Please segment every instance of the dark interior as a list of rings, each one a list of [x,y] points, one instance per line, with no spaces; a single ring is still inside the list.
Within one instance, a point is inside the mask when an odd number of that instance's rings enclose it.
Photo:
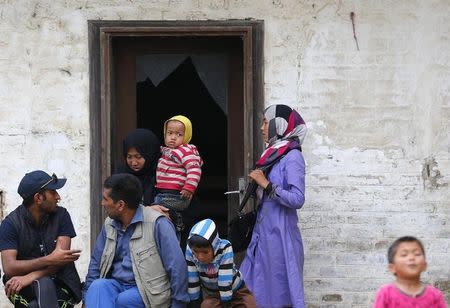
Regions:
[[[148,77],[145,81],[137,82],[136,89],[137,126],[141,128],[147,128],[153,131],[163,143],[163,129],[164,121],[177,114],[185,115],[191,120],[193,127],[193,136],[190,143],[196,145],[204,162],[202,169],[202,178],[190,206],[183,215],[184,222],[186,227],[182,236],[182,248],[189,231],[195,222],[205,218],[212,218],[218,226],[221,236],[225,238],[227,231],[227,200],[224,193],[227,189],[227,116],[216,103],[201,80],[189,56],[169,75],[156,87]]]

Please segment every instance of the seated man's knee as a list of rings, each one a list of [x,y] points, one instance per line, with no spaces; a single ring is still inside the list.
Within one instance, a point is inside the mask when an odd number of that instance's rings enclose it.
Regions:
[[[49,288],[55,288],[54,280],[47,276],[46,276],[34,281],[34,285],[38,287],[39,289],[44,290],[48,289]]]
[[[40,278],[37,280],[41,285],[54,284],[53,279],[47,276],[43,276],[45,277]]]
[[[30,308],[39,308],[39,304],[38,304],[37,300],[33,300],[29,302],[27,307]]]
[[[137,287],[135,287],[127,290],[118,294],[118,295],[115,302],[115,307],[121,308],[132,307],[140,307],[144,308],[145,306],[140,295]]]
[[[94,280],[89,287],[89,289],[93,289],[91,290],[98,289],[104,289],[106,287],[110,285],[110,283],[108,279],[99,278],[99,279]]]
[[[129,300],[129,298],[123,294],[118,294],[118,295],[115,301],[115,306],[118,307],[126,307],[130,305]]]

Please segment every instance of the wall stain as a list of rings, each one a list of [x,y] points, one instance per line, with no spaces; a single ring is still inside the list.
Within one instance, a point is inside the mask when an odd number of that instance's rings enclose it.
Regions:
[[[72,75],[70,71],[71,70],[60,68],[59,70],[60,72],[68,75],[69,76],[71,76]]]
[[[341,302],[342,300],[342,296],[339,294],[327,294],[322,296],[322,301],[329,302]]]
[[[443,183],[439,180],[444,177],[441,174],[441,173],[437,167],[438,167],[438,163],[436,161],[434,157],[429,157],[425,159],[422,170],[422,176],[424,189],[433,190],[439,189],[440,187],[444,187],[448,186],[448,183]]]

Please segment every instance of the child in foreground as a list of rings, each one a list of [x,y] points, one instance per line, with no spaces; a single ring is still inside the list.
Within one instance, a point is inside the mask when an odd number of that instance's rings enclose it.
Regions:
[[[190,232],[185,255],[187,260],[188,270],[189,288],[188,290],[191,301],[197,307],[202,296],[204,296],[200,306],[204,308],[215,307],[256,307],[255,299],[252,294],[245,285],[240,272],[235,267],[232,247],[229,241],[224,239],[219,238],[217,229],[215,223],[210,219],[205,219],[194,225]]]
[[[409,236],[398,238],[389,248],[388,253],[389,271],[395,275],[395,281],[380,288],[377,293],[373,308],[409,308],[413,307],[434,308],[448,308],[443,296],[439,290],[430,285],[426,285],[420,281],[420,277],[421,273],[426,270],[427,266],[423,244],[417,238]]]

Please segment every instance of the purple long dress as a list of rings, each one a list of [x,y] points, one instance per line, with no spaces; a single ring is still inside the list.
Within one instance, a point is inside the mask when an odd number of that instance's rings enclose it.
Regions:
[[[257,307],[272,308],[291,306],[295,308],[304,308],[303,271],[304,255],[302,241],[298,223],[297,209],[301,209],[305,199],[304,195],[305,189],[304,179],[305,175],[305,164],[302,153],[297,150],[291,150],[286,156],[273,166],[268,178],[272,184],[278,186],[271,200],[265,195],[258,212],[257,219],[251,241],[240,269],[246,284],[255,296]]]

